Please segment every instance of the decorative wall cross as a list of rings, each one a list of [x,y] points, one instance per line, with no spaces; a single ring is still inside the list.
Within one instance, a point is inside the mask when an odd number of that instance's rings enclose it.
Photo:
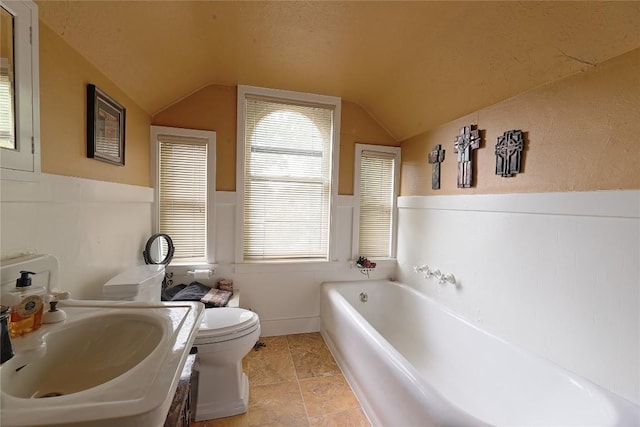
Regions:
[[[429,163],[432,164],[432,189],[435,190],[440,189],[440,163],[444,161],[445,155],[445,150],[442,150],[440,144],[436,144],[433,148],[429,154],[428,159]]]
[[[512,177],[516,174],[521,172],[521,155],[524,148],[524,143],[523,132],[518,130],[505,131],[503,135],[498,137],[498,141],[495,148],[496,160],[496,174],[505,177]]]
[[[477,125],[469,125],[462,128],[460,134],[456,137],[454,145],[454,150],[457,154],[458,169],[457,178],[457,188],[467,188],[472,186],[473,174],[473,150],[480,148],[481,138],[480,133],[476,126]]]

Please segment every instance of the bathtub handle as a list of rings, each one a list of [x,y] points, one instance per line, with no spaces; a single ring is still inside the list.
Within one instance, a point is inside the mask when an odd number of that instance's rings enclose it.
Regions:
[[[455,276],[451,273],[447,273],[449,274],[441,274],[439,278],[438,279],[439,284],[444,284],[449,283],[455,285],[456,285],[456,281]]]
[[[439,270],[431,270],[429,266],[427,265],[423,265],[421,266],[413,266],[413,269],[414,273],[424,273],[424,277],[425,279],[429,279],[435,276],[436,277],[440,277],[435,274],[440,274]]]
[[[421,265],[423,266],[413,266],[413,272],[416,273],[425,273],[430,272],[430,268],[426,265]]]

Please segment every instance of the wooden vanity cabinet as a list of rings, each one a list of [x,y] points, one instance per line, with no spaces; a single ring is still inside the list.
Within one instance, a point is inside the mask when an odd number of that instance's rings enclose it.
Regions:
[[[195,416],[195,405],[197,401],[198,377],[198,371],[194,369],[196,358],[196,354],[190,354],[188,357],[184,367],[170,408],[167,415],[164,426],[167,427],[189,427]]]

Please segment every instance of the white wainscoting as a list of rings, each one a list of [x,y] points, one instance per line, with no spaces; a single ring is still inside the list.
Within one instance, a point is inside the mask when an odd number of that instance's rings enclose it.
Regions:
[[[216,192],[216,271],[211,280],[202,282],[208,285],[214,285],[217,280],[224,278],[233,280],[236,288],[241,290],[240,306],[257,312],[260,317],[263,336],[270,336],[319,331],[320,327],[319,306],[320,284],[325,281],[344,280],[361,280],[366,279],[358,269],[352,268],[349,262],[351,258],[351,240],[353,196],[338,196],[338,239],[335,261],[328,263],[311,263],[259,265],[235,264],[235,218],[236,196],[234,192]],[[383,262],[370,274],[371,278],[389,278],[395,273],[395,261]],[[192,279],[184,274],[185,267],[169,267],[174,272],[173,283],[189,283]]]
[[[59,288],[71,292],[72,297],[80,299],[102,299],[102,284],[119,272],[129,267],[143,263],[142,252],[145,242],[151,234],[151,208],[153,200],[153,188],[143,187],[49,174],[40,174],[38,182],[27,182],[8,180],[1,180],[0,207],[1,237],[0,255],[4,259],[27,253],[48,253],[56,256],[60,264]]]
[[[636,403],[640,402],[640,190],[567,193],[406,197],[399,198],[398,276],[400,280],[421,290],[481,327],[555,362]],[[442,285],[414,273],[412,267],[425,264],[455,274],[460,286]]]

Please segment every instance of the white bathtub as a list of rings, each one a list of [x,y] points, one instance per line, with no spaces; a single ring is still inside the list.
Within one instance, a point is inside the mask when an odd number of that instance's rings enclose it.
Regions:
[[[324,282],[321,292],[321,330],[322,334],[374,426],[533,426],[640,426],[640,407],[550,362],[500,339],[476,327],[409,286],[389,281]],[[368,301],[362,302],[359,296],[365,293]]]

